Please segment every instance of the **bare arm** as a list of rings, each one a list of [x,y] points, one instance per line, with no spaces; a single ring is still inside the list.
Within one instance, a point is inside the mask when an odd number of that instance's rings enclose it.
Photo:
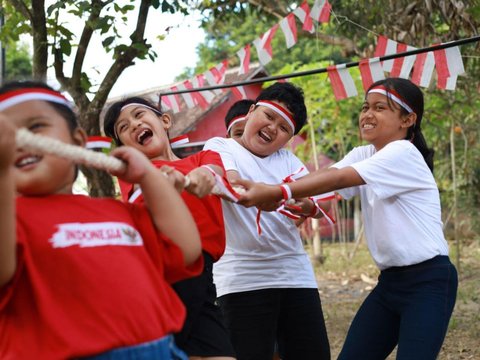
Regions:
[[[13,164],[15,152],[15,129],[4,116],[0,116],[0,189],[1,193],[0,200],[0,288],[11,280],[16,270],[16,233],[15,228],[16,224],[15,217],[15,187],[13,171]]]
[[[352,167],[346,167],[341,169],[332,168],[315,171],[296,181],[288,184],[291,190],[293,198],[302,198],[354,186],[365,184],[364,180],[360,176]],[[261,183],[254,183],[249,180],[240,180],[235,181],[246,188],[247,192],[243,194],[239,202],[241,204],[248,207],[253,206],[258,206],[266,210],[270,209],[272,203],[282,200],[282,192],[279,185],[268,185]]]
[[[127,164],[127,168],[123,173],[117,174],[113,174],[128,182],[140,184],[145,201],[157,229],[172,240],[182,250],[186,265],[192,264],[201,255],[201,245],[200,236],[195,223],[188,209],[183,200],[174,187],[164,175],[140,152],[135,149],[127,147],[122,147],[112,151],[112,155],[124,160]]]

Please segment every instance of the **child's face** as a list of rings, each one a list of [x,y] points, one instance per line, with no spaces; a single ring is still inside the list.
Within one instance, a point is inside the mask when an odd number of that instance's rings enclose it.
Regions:
[[[171,119],[166,113],[160,116],[150,109],[139,105],[131,105],[122,110],[115,124],[115,131],[122,144],[135,147],[151,159],[164,155],[165,157],[170,147],[167,132],[166,132],[171,125]]]
[[[400,106],[392,101],[391,107],[386,96],[378,93],[369,93],[362,107],[362,110],[359,117],[359,126],[362,138],[366,141],[374,145],[377,150],[379,150],[392,141],[403,139],[406,137],[407,131],[409,126],[413,125],[416,118],[416,114],[403,115],[400,110]]]
[[[240,140],[244,147],[254,154],[261,157],[269,156],[283,147],[290,140],[293,135],[293,130],[289,124],[280,114],[268,107],[260,105],[256,107],[253,104],[248,115],[248,121],[246,121],[244,132]],[[287,108],[283,103],[275,102],[285,108]]]
[[[76,171],[75,165],[71,161],[52,155],[43,155],[39,153],[19,148],[16,152],[14,163],[14,172],[17,192],[24,195],[67,194],[71,193]],[[76,129],[72,134],[65,119],[47,102],[40,100],[30,100],[10,107],[2,111],[18,128],[24,127],[36,134],[51,137],[66,143],[84,146],[86,139],[85,133],[80,129]]]
[[[232,126],[229,132],[229,137],[234,138],[232,139],[238,140],[243,135],[246,123],[246,121],[239,121]]]

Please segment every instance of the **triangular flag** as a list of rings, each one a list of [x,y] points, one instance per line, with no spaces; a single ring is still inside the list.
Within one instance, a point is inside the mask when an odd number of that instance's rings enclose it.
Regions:
[[[297,31],[296,26],[295,17],[293,13],[291,13],[288,15],[280,21],[280,27],[284,34],[285,35],[286,43],[287,48],[291,48],[293,46],[297,43]]]
[[[310,17],[320,23],[328,23],[329,21],[331,9],[331,4],[327,1],[329,0],[316,0],[312,8],[310,13]]]
[[[359,62],[359,68],[362,80],[362,84],[365,92],[370,86],[370,85],[377,81],[385,79],[384,71],[378,57],[374,57],[376,58],[364,59]]]
[[[247,44],[246,46],[238,51],[237,54],[240,59],[240,63],[239,70],[238,74],[240,75],[248,73],[250,64],[250,44]]]
[[[165,104],[167,108],[171,110],[175,113],[176,113],[180,112],[180,108],[178,98],[179,97],[175,94],[170,94],[172,95],[169,95],[161,96],[160,101]],[[178,90],[176,86],[174,86],[169,89],[173,92]]]
[[[302,29],[311,33],[314,33],[315,31],[314,25],[311,17],[310,16],[310,9],[308,4],[305,0],[300,7],[297,7],[293,12],[300,20],[303,24],[303,25]]]
[[[204,97],[197,91],[190,93],[191,97],[193,100],[195,105],[197,105],[204,109],[207,109],[208,107],[208,103]],[[195,88],[193,87],[192,83],[189,80],[185,80],[183,84],[184,84],[186,88],[191,90]]]
[[[353,79],[350,74],[348,68],[345,67],[345,63],[340,65],[327,67],[328,74],[336,99],[339,100],[349,97],[358,95]]]
[[[254,40],[253,43],[256,48],[258,57],[261,64],[264,65],[268,64],[272,59],[272,51],[271,42],[274,35],[280,25],[276,24],[265,33],[261,37]]]
[[[243,86],[238,86],[236,87],[232,87],[231,90],[234,95],[237,99],[247,99],[247,95],[245,90]]]
[[[195,76],[192,80],[192,85],[196,88],[200,88],[204,86],[205,84],[204,74],[200,74]],[[213,100],[215,96],[213,92],[209,90],[204,90],[197,93],[204,98],[209,105]]]
[[[187,92],[188,93],[183,93],[179,94],[183,97],[188,108],[192,108],[195,107],[195,103],[192,94]],[[177,85],[179,91],[180,90],[186,90],[189,88],[191,89],[192,87],[188,80],[182,83]]]

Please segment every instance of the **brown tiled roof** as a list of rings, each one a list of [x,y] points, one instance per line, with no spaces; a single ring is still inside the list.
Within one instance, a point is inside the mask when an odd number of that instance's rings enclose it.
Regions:
[[[204,109],[198,106],[189,109],[186,105],[182,96],[179,96],[180,106],[181,111],[173,115],[174,119],[173,126],[169,130],[169,136],[172,138],[190,131],[195,125],[206,117],[211,111],[224,102],[230,97],[231,91],[227,88],[220,94],[214,97],[208,108]],[[260,77],[264,77],[268,75],[265,69],[258,63],[252,63],[247,74],[238,75],[238,67],[227,69],[225,76],[225,83],[228,84],[256,78]],[[182,82],[177,82],[164,86],[150,89],[125,95],[121,98],[132,96],[139,96],[147,98],[158,105],[159,96],[162,91],[170,91],[171,87],[179,84]],[[107,108],[109,103],[118,100],[118,98],[107,100]]]

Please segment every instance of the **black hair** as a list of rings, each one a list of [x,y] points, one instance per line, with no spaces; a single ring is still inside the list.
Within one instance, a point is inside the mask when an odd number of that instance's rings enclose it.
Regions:
[[[110,137],[114,139],[117,145],[122,145],[121,141],[117,136],[115,130],[115,125],[117,121],[123,107],[129,104],[133,103],[137,103],[145,105],[155,111],[157,115],[161,115],[163,113],[152,102],[142,97],[129,97],[113,103],[108,109],[105,114],[103,123],[103,127],[105,135]]]
[[[283,103],[292,114],[295,121],[295,128],[294,135],[298,133],[305,124],[307,117],[307,112],[305,103],[304,94],[302,89],[288,82],[278,82],[261,91],[255,101],[257,102],[263,100],[271,100]]]
[[[244,99],[242,100],[236,101],[229,109],[226,115],[225,116],[225,125],[227,129],[233,119],[239,116],[246,115],[250,109],[251,105],[255,104],[255,101],[251,99]]]
[[[27,80],[29,81],[12,81],[6,83],[0,87],[0,95],[11,91],[23,89],[39,88],[57,92],[59,92],[43,82],[39,81]],[[79,127],[76,115],[72,108],[68,106],[63,104],[45,100],[47,102],[53,107],[55,111],[61,115],[66,121],[70,131],[72,132]]]
[[[366,92],[366,95],[371,88],[382,85],[388,90],[392,90],[398,94],[401,98],[413,111],[417,116],[415,124],[409,127],[405,139],[410,140],[413,144],[421,153],[427,165],[433,173],[433,162],[434,150],[428,147],[424,136],[421,129],[421,123],[424,111],[424,98],[423,93],[420,88],[408,79],[398,78],[387,78],[373,83]],[[408,111],[400,106],[401,114],[407,115]],[[391,108],[393,107],[391,98],[386,97]]]

